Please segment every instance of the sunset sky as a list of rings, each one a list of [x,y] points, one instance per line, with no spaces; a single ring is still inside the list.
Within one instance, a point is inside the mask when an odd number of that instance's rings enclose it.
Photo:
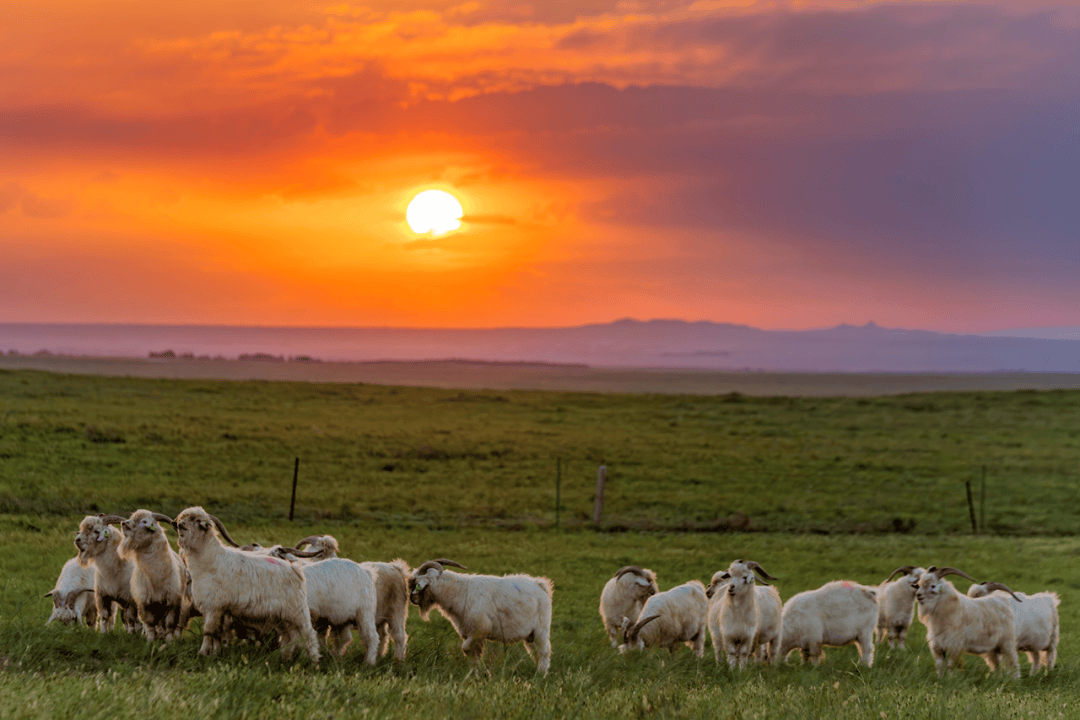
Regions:
[[[1080,323],[1080,3],[1028,1],[946,2],[683,0],[624,1],[386,0],[339,4],[290,0],[2,0],[0,12],[0,322],[89,322],[269,325],[457,327],[578,325],[627,317],[708,320],[793,329],[853,323],[953,331]],[[419,236],[404,221],[408,201],[426,188],[451,192],[465,210],[460,231]]]

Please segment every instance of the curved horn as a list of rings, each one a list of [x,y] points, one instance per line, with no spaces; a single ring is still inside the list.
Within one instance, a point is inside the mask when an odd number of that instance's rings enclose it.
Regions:
[[[220,520],[215,516],[208,514],[221,535],[229,544],[236,548],[240,547],[238,543],[232,539],[228,532]]]
[[[437,569],[441,573],[443,569],[442,565],[437,561],[428,561],[423,563],[420,567],[416,569],[415,574],[420,575],[424,574],[427,570],[432,569]]]
[[[294,548],[300,548],[306,545],[313,545],[320,540],[319,539],[323,537],[322,535],[313,535],[306,537],[294,544]]]
[[[615,580],[619,580],[624,575],[628,573],[634,573],[646,579],[648,578],[644,570],[638,566],[624,566],[618,571],[614,577]]]
[[[1009,593],[1013,598],[1019,602],[1023,600],[1017,596],[1011,589],[1002,583],[994,582],[984,582],[982,584],[988,592],[992,592],[995,590],[1002,590]]]
[[[760,578],[776,581],[779,579],[772,576],[765,571],[760,564],[754,561],[746,561],[746,566],[758,574]]]
[[[109,515],[98,515],[101,521],[106,524],[113,524],[125,521],[128,518],[118,515],[111,514]]]
[[[93,592],[93,588],[82,588],[71,594],[67,598],[64,604],[65,608],[70,610],[74,610],[75,601],[77,600],[79,596],[86,592]]]
[[[893,571],[890,575],[885,582],[890,582],[898,573],[904,575],[909,573],[914,570],[916,566],[902,566]]]
[[[160,513],[152,512],[151,511],[151,515],[154,520],[160,523],[166,523],[172,526],[173,522],[173,519],[166,515]]]
[[[321,551],[301,551],[294,547],[285,547],[283,546],[279,548],[280,552],[286,553],[298,558],[308,558],[315,557],[321,554]]]
[[[944,567],[940,568],[932,568],[927,572],[932,572],[940,581],[944,576],[952,574],[958,575],[974,582],[977,582],[965,573],[953,567]]]
[[[455,561],[443,558],[440,558],[433,561],[445,566],[449,566],[456,567],[462,569],[468,569],[467,567],[456,562]]]
[[[649,623],[659,618],[659,613],[640,620],[628,631],[626,636],[629,642],[636,642],[641,630]]]

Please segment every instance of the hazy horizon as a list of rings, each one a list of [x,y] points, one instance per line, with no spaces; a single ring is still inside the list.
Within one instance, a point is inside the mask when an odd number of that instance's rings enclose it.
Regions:
[[[995,371],[1080,372],[1080,344],[1077,340],[953,334],[914,329],[887,328],[874,324],[837,326],[813,330],[766,330],[745,325],[667,320],[642,321],[624,320],[610,323],[550,328],[361,328],[0,323],[0,351],[28,355],[43,353],[68,356],[150,358],[166,353],[195,358],[301,358],[337,362],[428,361],[452,359],[489,362],[578,364],[600,367],[635,367],[812,372],[982,372]]]
[[[876,327],[886,329],[934,332],[941,334],[970,335],[1002,337],[1023,337],[1043,339],[1080,339],[1080,325],[1040,325],[983,330],[967,330],[943,331],[927,327],[886,327],[872,320],[861,322],[839,322],[831,325],[798,327],[792,326],[763,326],[719,320],[666,317],[639,318],[634,317],[620,317],[611,320],[558,325],[531,325],[523,324],[460,326],[412,325],[317,325],[214,323],[166,323],[73,321],[8,321],[0,318],[0,327],[7,325],[30,326],[115,327],[238,328],[289,330],[394,330],[471,331],[524,329],[529,330],[547,330],[614,325],[620,323],[664,323],[705,324],[740,327],[776,332],[808,332],[848,327]]]

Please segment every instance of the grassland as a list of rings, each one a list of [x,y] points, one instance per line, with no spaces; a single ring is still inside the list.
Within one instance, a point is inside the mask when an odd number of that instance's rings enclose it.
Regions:
[[[647,396],[511,391],[469,391],[375,386],[97,378],[14,371],[0,374],[0,709],[0,717],[568,717],[1019,718],[1080,717],[1080,588],[1075,475],[1080,397],[1076,392],[952,393],[857,399]],[[139,637],[43,625],[50,604],[41,598],[72,551],[73,528],[85,511],[127,512],[141,505],[171,512],[199,503],[220,514],[240,542],[290,542],[315,531],[335,534],[348,557],[370,559],[451,557],[482,573],[526,570],[555,580],[552,673],[539,679],[521,647],[489,648],[490,680],[469,680],[456,635],[441,617],[424,624],[412,610],[408,660],[360,667],[355,647],[345,657],[283,665],[275,652],[250,646],[228,648],[219,658],[197,658],[197,627],[176,644],[152,647]],[[880,651],[872,671],[858,667],[853,649],[830,650],[822,667],[755,668],[739,675],[688,652],[618,656],[608,648],[596,610],[600,587],[615,569],[632,561],[658,570],[662,589],[710,574],[740,555],[758,560],[780,580],[782,598],[839,577],[876,584],[899,564],[950,564],[1029,592],[1050,588],[1061,594],[1061,658],[1052,675],[1016,681],[990,674],[976,657],[944,681],[937,678],[918,623],[904,651]],[[987,536],[970,536],[962,482],[979,476],[988,467]],[[596,465],[610,467],[606,530],[588,530]],[[295,456],[302,457],[297,522],[284,521]],[[563,528],[552,528],[556,457],[563,459]],[[682,532],[720,528],[735,513],[745,513],[754,532]]]
[[[351,557],[386,558],[401,554],[415,564],[434,556],[449,556],[480,572],[500,573],[526,568],[555,580],[552,671],[546,678],[535,678],[533,665],[521,647],[489,647],[490,680],[464,680],[468,669],[452,629],[440,616],[425,624],[411,610],[409,654],[403,666],[384,658],[373,670],[360,666],[356,647],[341,659],[325,657],[316,669],[305,662],[284,666],[275,653],[251,646],[230,648],[220,658],[198,659],[195,631],[168,647],[151,647],[143,639],[118,632],[103,637],[84,629],[42,626],[50,608],[40,596],[70,552],[71,521],[50,518],[29,529],[22,520],[4,519],[0,627],[0,715],[15,717],[68,717],[89,711],[89,717],[324,717],[368,715],[374,717],[770,717],[941,718],[973,713],[979,717],[1076,717],[1080,671],[1075,652],[1080,634],[1080,584],[1073,573],[1080,544],[1077,539],[878,536],[874,537],[760,534],[594,533],[590,531],[400,530],[331,521],[299,526],[282,521],[230,528],[239,541],[291,540],[315,530],[335,533]],[[1016,681],[989,674],[980,659],[970,658],[963,670],[939,682],[917,622],[905,650],[880,650],[873,670],[857,667],[854,648],[830,650],[820,668],[790,664],[736,675],[713,661],[711,647],[699,661],[686,650],[619,657],[608,646],[595,608],[601,587],[612,571],[631,561],[658,569],[663,589],[693,578],[705,579],[736,556],[757,558],[779,578],[783,598],[837,576],[878,583],[899,563],[952,563],[982,577],[995,577],[1029,590],[1052,588],[1063,596],[1061,660],[1052,675]]]
[[[287,514],[294,458],[301,457],[298,511],[304,519],[353,519],[401,526],[550,525],[554,520],[557,460],[562,459],[562,522],[572,528],[591,518],[597,466],[609,467],[605,523],[614,528],[722,528],[730,524],[764,532],[960,532],[970,528],[963,481],[980,486],[983,466],[987,469],[986,527],[995,534],[1073,534],[1080,524],[1080,391],[921,394],[863,398],[631,395],[526,391],[474,391],[365,385],[98,378],[30,372],[0,372],[0,512],[77,514],[88,510],[123,511],[150,504],[169,514],[196,502],[233,519],[253,521]]]

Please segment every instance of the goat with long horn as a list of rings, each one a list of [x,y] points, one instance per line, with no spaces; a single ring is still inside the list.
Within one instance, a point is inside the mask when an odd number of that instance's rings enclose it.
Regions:
[[[985,582],[971,585],[966,596],[973,598],[983,597],[997,591],[1005,592],[1013,599],[1009,601],[1014,614],[1016,643],[1017,650],[1026,654],[1030,664],[1029,674],[1033,676],[1044,667],[1048,670],[1055,666],[1060,633],[1060,628],[1058,608],[1061,600],[1056,593],[1048,591],[1041,592],[1029,595],[1021,592],[1014,592],[1006,586],[997,582]]]
[[[1011,665],[1013,676],[1020,677],[1016,643],[1016,623],[1010,599],[998,594],[989,594],[983,597],[971,598],[959,593],[950,581],[942,579],[949,575],[957,575],[971,580],[970,576],[957,568],[932,566],[919,580],[916,595],[919,619],[926,625],[928,642],[939,677],[957,664],[964,653],[981,655],[992,671],[1003,665]]]
[[[659,592],[656,575],[653,571],[634,565],[621,567],[612,578],[607,581],[600,596],[599,611],[603,624],[613,648],[617,648],[622,641],[620,634],[639,619],[641,610],[648,598]]]
[[[131,591],[145,636],[150,642],[159,639],[169,641],[179,637],[187,623],[184,605],[184,595],[187,579],[187,571],[178,554],[172,550],[161,523],[172,526],[172,517],[140,508],[120,524],[125,535],[118,549],[121,556],[132,563]]]
[[[53,600],[53,610],[45,625],[57,621],[67,624],[86,624],[92,626],[96,623],[96,612],[94,597],[95,567],[80,567],[77,558],[71,558],[64,565],[53,589],[44,596]]]
[[[653,647],[668,648],[672,653],[682,643],[693,649],[695,657],[703,657],[706,632],[706,618],[708,607],[704,584],[697,580],[692,580],[684,584],[649,597],[640,611],[639,618],[625,633],[625,637],[619,647],[619,653]]]
[[[733,668],[743,668],[751,657],[763,659],[771,664],[777,661],[782,631],[781,617],[782,605],[778,591],[763,581],[762,577],[777,581],[756,561],[735,560],[726,571],[715,573],[706,594],[710,601],[706,622],[712,639],[716,660],[720,661],[722,652],[726,654],[729,665]],[[755,582],[755,572],[759,579]]]
[[[283,657],[290,658],[296,645],[300,644],[314,662],[319,660],[318,641],[311,623],[304,576],[297,564],[234,549],[237,545],[229,536],[222,523],[199,506],[184,509],[177,517],[175,523],[180,539],[179,544],[186,557],[191,580],[191,594],[194,604],[204,616],[202,654],[206,655],[219,649],[229,621],[275,627],[280,631]],[[218,536],[228,539],[234,547],[224,547]]]
[[[926,570],[910,564],[896,568],[878,587],[877,595],[878,605],[878,615],[875,636],[877,642],[887,642],[891,648],[903,648],[907,633],[913,621],[915,609],[915,596],[918,580]],[[897,575],[901,576],[893,581]]]
[[[427,621],[433,608],[449,620],[462,639],[462,652],[475,663],[469,673],[483,670],[482,658],[486,641],[491,640],[508,644],[523,642],[528,653],[536,659],[538,673],[543,674],[549,669],[551,654],[550,631],[553,584],[548,578],[523,575],[494,576],[461,574],[446,570],[447,566],[468,569],[454,561],[441,559],[425,562],[411,573],[408,584],[411,603],[419,607],[421,618]]]

